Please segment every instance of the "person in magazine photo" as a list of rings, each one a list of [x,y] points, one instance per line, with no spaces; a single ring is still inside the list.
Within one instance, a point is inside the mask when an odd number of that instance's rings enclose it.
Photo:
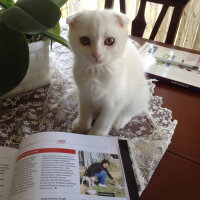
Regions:
[[[108,154],[98,153],[94,153],[79,151],[79,158],[80,176],[81,192],[82,194],[95,195],[101,196],[118,197],[125,197],[125,193],[122,175],[122,170],[120,162],[118,155]]]

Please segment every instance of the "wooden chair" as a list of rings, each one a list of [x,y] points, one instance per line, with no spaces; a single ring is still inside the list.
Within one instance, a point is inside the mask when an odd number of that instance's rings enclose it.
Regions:
[[[154,40],[160,26],[168,9],[170,6],[174,7],[173,13],[171,19],[165,43],[169,44],[173,44],[176,34],[180,20],[183,10],[189,0],[141,0],[141,2],[139,10],[137,15],[133,21],[132,22],[131,35],[139,37],[142,37],[146,26],[145,17],[145,9],[147,1],[150,2],[161,4],[163,5],[162,9],[153,28],[153,29],[149,38],[150,40]],[[108,9],[112,9],[114,4],[114,0],[106,0],[105,3],[105,8]],[[126,14],[126,9],[125,0],[120,0],[120,11],[125,14]]]

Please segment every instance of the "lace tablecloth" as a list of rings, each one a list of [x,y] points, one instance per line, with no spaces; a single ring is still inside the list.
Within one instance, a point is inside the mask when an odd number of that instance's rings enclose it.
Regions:
[[[74,85],[72,71],[73,56],[69,49],[55,43],[50,51],[51,79],[51,84],[48,85],[35,90],[0,100],[0,146],[18,147],[19,143],[23,137],[41,131],[56,131],[71,132],[71,126],[73,121],[77,114],[77,98],[73,89]],[[163,101],[161,97],[153,96],[155,84],[149,81],[149,85],[151,92],[151,99],[147,111],[140,115],[132,119],[124,129],[110,131],[109,135],[128,139],[131,156],[133,163],[133,167],[137,181],[139,193],[141,194],[147,185],[153,173],[166,150],[171,141],[177,122],[176,120],[172,121],[172,113],[169,109],[161,107]],[[63,34],[66,35],[66,31],[64,27]]]

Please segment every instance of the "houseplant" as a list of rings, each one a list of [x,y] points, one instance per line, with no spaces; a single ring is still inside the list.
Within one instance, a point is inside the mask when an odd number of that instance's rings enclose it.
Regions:
[[[59,36],[60,30],[59,23],[58,23],[61,16],[60,7],[68,0],[19,0],[15,3],[11,0],[0,0],[0,7],[2,8],[0,11],[0,97],[7,93],[18,85],[22,80],[26,74],[29,66],[29,54],[28,41],[31,37],[34,40],[39,38],[46,37],[56,41],[68,47],[67,41],[63,38]]]

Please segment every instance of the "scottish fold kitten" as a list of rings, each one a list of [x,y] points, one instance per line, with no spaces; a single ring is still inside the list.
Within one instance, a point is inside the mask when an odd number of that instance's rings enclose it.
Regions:
[[[89,131],[89,134],[102,135],[107,135],[110,129],[113,127],[117,129],[122,128],[130,121],[132,117],[142,112],[147,106],[149,98],[149,91],[145,79],[143,69],[143,62],[137,50],[128,37],[128,32],[127,28],[128,20],[127,16],[110,10],[96,10],[92,11],[82,11],[68,17],[67,22],[69,25],[69,39],[72,51],[73,51],[75,56],[74,60],[73,73],[75,81],[78,87],[79,101],[79,114],[77,118],[73,123],[73,132],[81,133],[85,133]],[[92,119],[96,119],[93,127],[91,128]]]

